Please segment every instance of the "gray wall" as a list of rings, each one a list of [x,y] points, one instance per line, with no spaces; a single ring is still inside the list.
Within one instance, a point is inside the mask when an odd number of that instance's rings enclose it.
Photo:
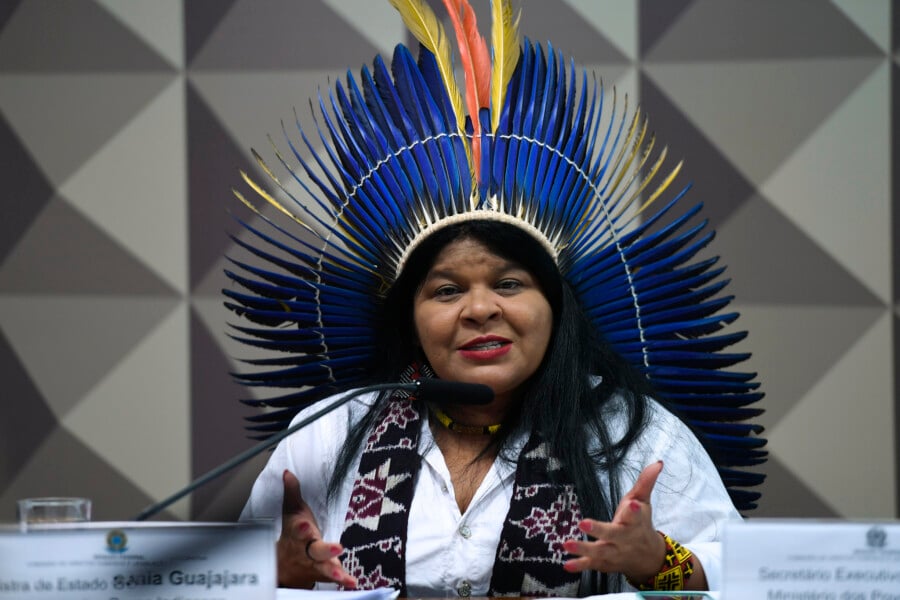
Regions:
[[[249,147],[271,156],[266,134],[280,137],[280,123],[308,113],[307,98],[350,67],[355,69],[406,36],[392,9],[373,0],[131,0],[5,0],[0,7],[0,347],[0,521],[12,519],[14,499],[27,495],[80,494],[94,498],[96,519],[126,519],[249,444],[243,429],[242,394],[226,375],[242,352],[228,341],[220,292],[229,231],[237,230],[227,213],[240,168],[254,170]],[[613,87],[640,100],[653,129],[694,180],[691,198],[703,201],[719,235],[713,247],[728,265],[742,326],[752,333],[741,349],[754,352],[750,366],[764,384],[770,458],[759,516],[897,517],[896,289],[898,228],[892,211],[896,105],[891,96],[898,74],[892,7],[888,0],[801,1],[797,0],[570,0],[555,2],[530,1],[526,3],[521,29],[536,41],[550,39]],[[261,463],[257,460],[174,506],[168,518],[229,519],[235,516]],[[475,1],[486,28],[486,1]]]

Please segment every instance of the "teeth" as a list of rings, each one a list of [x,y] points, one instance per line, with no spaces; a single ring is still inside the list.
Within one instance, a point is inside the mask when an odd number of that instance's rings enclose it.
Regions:
[[[499,342],[489,342],[487,343],[474,345],[469,347],[469,349],[476,350],[480,350],[493,349],[501,347],[503,345]]]

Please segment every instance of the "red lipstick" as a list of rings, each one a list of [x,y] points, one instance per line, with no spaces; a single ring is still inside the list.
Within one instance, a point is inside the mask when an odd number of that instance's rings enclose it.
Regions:
[[[504,355],[510,351],[512,344],[510,340],[496,335],[489,335],[475,338],[467,342],[457,350],[464,358],[475,360],[490,360]]]

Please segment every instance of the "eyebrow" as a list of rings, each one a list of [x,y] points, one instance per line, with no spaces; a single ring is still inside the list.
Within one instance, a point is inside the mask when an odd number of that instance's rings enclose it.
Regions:
[[[522,271],[534,277],[532,272],[519,263],[511,260],[503,259],[504,263],[492,270],[495,274],[509,271]],[[423,282],[431,279],[440,277],[449,278],[453,277],[455,270],[448,268],[442,268],[434,266],[424,275]]]
[[[516,261],[499,257],[505,262],[494,272],[521,271],[527,274],[531,279],[534,285],[540,290],[542,294],[545,294],[543,285],[537,275]],[[413,296],[416,297],[422,292],[428,282],[435,279],[444,278],[450,280],[454,279],[452,269],[443,269],[433,266],[427,272],[415,289]]]

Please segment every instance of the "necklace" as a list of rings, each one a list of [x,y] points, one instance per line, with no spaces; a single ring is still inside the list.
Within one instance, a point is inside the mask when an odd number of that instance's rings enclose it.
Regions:
[[[455,421],[448,415],[435,406],[430,406],[432,413],[444,427],[454,432],[471,435],[494,435],[501,429],[502,424],[487,425],[481,426],[463,424]]]

